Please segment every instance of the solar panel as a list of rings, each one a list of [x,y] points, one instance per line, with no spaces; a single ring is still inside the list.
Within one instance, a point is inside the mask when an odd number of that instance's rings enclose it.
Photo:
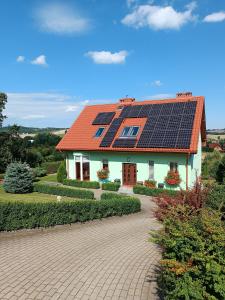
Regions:
[[[128,138],[129,139],[125,139],[119,138],[121,139],[116,139],[113,145],[114,148],[134,148],[137,140],[136,139],[132,139]]]
[[[188,114],[189,116],[189,114],[194,115],[196,111],[197,103],[197,101],[189,101],[191,102],[186,102],[186,105],[184,110],[184,114]]]
[[[176,146],[176,148],[180,148],[183,149],[183,148],[185,149],[190,147],[190,143],[192,134],[192,130],[179,130]]]
[[[110,124],[112,120],[115,115],[115,112],[102,112],[104,113],[99,113],[96,117],[94,121],[93,120],[92,125],[106,125]]]
[[[115,119],[114,119],[109,128],[107,132],[103,138],[100,144],[100,147],[110,147],[111,144],[114,139],[119,128],[123,120],[123,118],[117,118]]]
[[[173,109],[174,103],[165,103],[167,104],[162,104],[161,115],[163,116],[167,116],[171,115]]]

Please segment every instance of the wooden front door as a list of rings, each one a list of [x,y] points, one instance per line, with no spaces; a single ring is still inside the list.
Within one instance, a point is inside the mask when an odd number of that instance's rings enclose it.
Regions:
[[[136,164],[126,163],[124,163],[123,166],[123,185],[128,185],[132,186],[136,184],[136,176],[137,172],[136,168]]]

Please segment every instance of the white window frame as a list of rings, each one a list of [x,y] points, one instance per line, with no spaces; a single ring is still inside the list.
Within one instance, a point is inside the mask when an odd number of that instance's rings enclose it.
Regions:
[[[136,137],[138,135],[140,128],[140,126],[127,126],[125,127],[124,127],[121,133],[120,138],[129,138]],[[134,135],[131,134],[134,128],[138,128],[137,133]],[[126,128],[129,128],[128,132],[125,136],[124,134],[124,130],[125,132]]]
[[[155,178],[155,162],[151,160],[148,161],[149,171],[149,177],[148,175],[149,179],[150,180],[154,180]],[[153,167],[153,174],[151,177],[150,174],[150,167]]]
[[[97,138],[101,137],[105,129],[105,127],[99,127],[96,131],[94,137]],[[102,130],[101,134],[97,136],[97,134],[100,129],[102,129]]]

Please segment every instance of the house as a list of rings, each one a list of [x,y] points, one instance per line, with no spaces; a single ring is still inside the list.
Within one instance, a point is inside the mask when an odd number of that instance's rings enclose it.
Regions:
[[[210,148],[208,149],[216,150],[220,152],[224,151],[223,150],[220,144],[218,143],[209,143],[208,147]]]
[[[169,171],[179,173],[181,181],[179,187],[186,189],[192,187],[197,177],[201,175],[201,148],[206,139],[206,130],[204,100],[204,96],[192,96],[192,93],[178,93],[174,99],[137,101],[133,98],[120,99],[118,103],[100,105],[86,106],[56,148],[66,153],[66,162],[68,178],[82,180],[89,180],[94,181],[98,180],[97,172],[102,169],[109,169],[109,181],[119,179],[123,185],[134,185],[138,182],[148,180],[155,180],[157,184],[163,184],[166,188],[165,179]]]

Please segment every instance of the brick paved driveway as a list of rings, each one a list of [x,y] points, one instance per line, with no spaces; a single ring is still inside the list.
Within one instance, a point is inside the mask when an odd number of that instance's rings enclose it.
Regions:
[[[148,242],[148,232],[160,226],[152,216],[152,210],[153,204],[148,197],[141,196],[142,206],[142,212],[132,215],[120,217],[114,217],[98,221],[89,222],[85,224],[78,224],[68,225],[42,230],[33,230],[14,233],[0,233],[0,299],[109,299],[157,299],[155,281],[148,279],[154,277],[154,270],[161,255],[156,245]]]

